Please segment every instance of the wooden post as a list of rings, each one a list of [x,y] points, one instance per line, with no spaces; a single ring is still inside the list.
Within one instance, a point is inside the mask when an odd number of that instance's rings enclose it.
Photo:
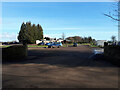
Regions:
[[[26,58],[28,54],[27,50],[28,52],[28,48],[26,40],[23,40],[23,45],[25,48],[25,54]]]

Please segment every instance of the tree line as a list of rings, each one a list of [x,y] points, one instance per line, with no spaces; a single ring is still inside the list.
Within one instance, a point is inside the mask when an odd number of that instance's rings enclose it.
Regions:
[[[36,40],[42,40],[43,38],[43,30],[41,26],[42,25],[36,24],[38,25],[32,24],[30,23],[32,22],[27,22],[25,23],[23,22],[20,29],[18,37],[19,42],[24,43],[31,44],[35,44],[36,42]],[[69,43],[77,42],[78,43],[94,43],[95,41],[96,40],[91,38],[93,37],[88,36],[90,37],[84,37],[84,38],[79,36],[75,36],[73,37],[67,37],[66,40],[69,40]],[[65,35],[63,33],[62,37],[63,41],[65,39]],[[46,37],[43,39],[50,40],[50,38],[48,37]]]
[[[20,29],[18,37],[19,42],[24,43],[25,42],[29,44],[33,44],[37,41],[35,40],[39,40],[43,39],[43,30],[41,26],[42,25],[36,24],[38,25],[32,24],[30,23],[32,22],[27,22],[25,23],[23,22]]]
[[[75,37],[70,37],[66,38],[66,40],[70,40],[72,44],[73,42],[82,43],[94,43],[95,41],[96,40],[91,38],[93,37],[88,36],[90,37],[83,37],[85,38],[78,36],[73,36]]]

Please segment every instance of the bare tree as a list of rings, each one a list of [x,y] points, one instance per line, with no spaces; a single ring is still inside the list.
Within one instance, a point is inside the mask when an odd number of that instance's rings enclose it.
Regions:
[[[112,36],[111,38],[113,43],[115,43],[116,39],[116,36]]]
[[[116,21],[118,21],[118,42],[120,42],[120,0],[117,0],[116,4],[114,6],[114,10],[112,11],[115,11],[111,13],[110,11],[108,14],[103,14],[106,16]]]
[[[113,13],[109,12],[108,14],[103,14],[108,17],[109,17],[114,20],[116,21],[120,21],[120,17],[119,19],[120,15],[120,0],[117,0],[117,4],[115,6],[116,9],[112,10],[115,12]]]
[[[65,40],[65,35],[66,34],[62,33],[62,39]]]

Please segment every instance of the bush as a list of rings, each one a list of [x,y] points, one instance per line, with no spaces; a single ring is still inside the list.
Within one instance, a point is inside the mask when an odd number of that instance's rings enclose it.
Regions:
[[[112,62],[113,64],[120,65],[120,46],[116,45],[107,45],[109,46],[105,46],[104,49],[104,55],[108,57],[108,61]]]
[[[24,58],[27,56],[27,47],[26,47],[22,45],[15,45],[17,46],[12,46],[5,48],[2,49],[2,59],[5,60],[16,60]]]

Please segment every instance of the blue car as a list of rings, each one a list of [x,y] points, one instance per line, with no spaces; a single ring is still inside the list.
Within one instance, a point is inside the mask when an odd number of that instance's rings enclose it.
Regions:
[[[44,45],[46,43],[42,42],[37,45]]]
[[[51,48],[57,47],[58,49],[61,45],[62,47],[62,43],[58,42],[55,42],[47,44],[49,49],[50,48],[53,47]]]
[[[73,47],[77,47],[77,43],[73,43]]]
[[[44,44],[47,45],[47,46],[51,44],[49,43]]]

